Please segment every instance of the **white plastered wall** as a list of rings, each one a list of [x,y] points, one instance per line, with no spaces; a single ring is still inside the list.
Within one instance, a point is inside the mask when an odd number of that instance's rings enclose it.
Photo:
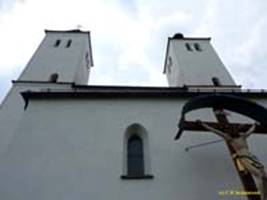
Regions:
[[[0,173],[0,193],[4,199],[13,199],[18,196],[21,200],[36,199],[90,199],[94,200],[101,199],[149,199],[153,200],[172,199],[187,199],[194,200],[205,199],[212,200],[221,198],[218,193],[223,190],[241,190],[240,181],[236,173],[227,149],[224,143],[220,143],[200,148],[187,152],[183,149],[189,146],[217,139],[220,139],[211,133],[201,133],[186,132],[179,141],[174,141],[174,137],[177,131],[177,125],[182,107],[187,99],[111,99],[67,100],[35,100],[31,101],[18,128],[16,133],[0,160],[1,164]],[[147,131],[150,146],[151,172],[155,178],[150,180],[121,180],[120,177],[123,173],[123,140],[126,128],[133,123],[141,124]],[[255,135],[248,140],[252,150],[266,165],[266,147],[267,137]],[[188,115],[189,119],[215,120],[209,110],[200,110]],[[267,105],[266,100],[261,99],[259,103]],[[231,196],[231,199],[240,199],[240,197]],[[243,117],[241,121],[247,121]]]

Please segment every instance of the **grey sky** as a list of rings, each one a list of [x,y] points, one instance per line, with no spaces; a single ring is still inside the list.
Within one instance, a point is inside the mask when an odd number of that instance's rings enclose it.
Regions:
[[[211,36],[213,45],[238,84],[246,88],[267,88],[265,78],[267,74],[266,60],[267,46],[265,39],[267,32],[267,0],[237,0],[233,1],[227,0],[194,0],[180,1],[174,0],[170,1],[154,0],[71,0],[67,1],[61,0],[38,0],[16,1],[0,0],[0,52],[2,56],[0,60],[0,101],[10,86],[10,81],[17,78],[44,36],[43,29],[73,29],[80,23],[86,30],[90,30],[92,35],[93,53],[95,63],[89,84],[141,85],[166,86],[165,78],[162,73],[163,63],[166,47],[167,37],[171,36],[176,32],[182,32],[187,36],[203,37]]]

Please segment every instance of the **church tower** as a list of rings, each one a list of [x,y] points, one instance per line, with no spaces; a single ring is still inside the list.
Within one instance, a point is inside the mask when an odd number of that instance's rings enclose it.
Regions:
[[[89,76],[90,68],[93,64],[91,49],[90,36],[90,32],[83,32],[79,30],[61,31],[57,31],[45,30],[46,36],[37,50],[23,72],[19,79],[21,81],[40,81],[63,82],[71,82],[77,84],[87,84]]]
[[[189,87],[192,86],[216,86],[220,85],[225,86],[235,86],[235,82],[218,56],[213,48],[210,43],[210,38],[191,38],[185,37],[180,33],[179,33],[168,39],[167,50],[164,67],[164,72],[167,76],[168,83],[170,87],[180,87],[185,85]]]
[[[87,85],[89,77],[90,69],[93,65],[90,35],[90,31],[71,30],[63,31],[45,30],[46,35],[36,51],[17,80],[12,81],[12,87],[0,105],[0,124],[5,125],[1,127],[0,156],[4,150],[12,139],[17,125],[20,121],[24,114],[24,108],[25,104],[21,95],[21,92],[26,91],[46,91],[62,89],[67,90],[71,90],[73,85]]]

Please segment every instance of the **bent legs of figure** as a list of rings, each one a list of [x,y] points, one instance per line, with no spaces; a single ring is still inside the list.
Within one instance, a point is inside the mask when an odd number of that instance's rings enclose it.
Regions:
[[[240,158],[240,161],[243,165],[245,169],[251,173],[257,183],[258,189],[260,191],[261,195],[261,200],[267,200],[267,177],[263,166],[261,167],[257,167],[254,165],[253,164],[250,159],[246,158]]]

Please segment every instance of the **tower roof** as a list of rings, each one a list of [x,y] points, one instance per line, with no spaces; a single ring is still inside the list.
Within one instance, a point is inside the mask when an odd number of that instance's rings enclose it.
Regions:
[[[82,31],[79,29],[64,30],[51,30],[45,29],[45,33],[51,32],[54,33],[52,32],[57,33],[87,33],[88,34],[89,33],[90,35],[90,31]]]
[[[211,37],[186,37],[181,33],[176,33],[172,36],[174,37],[170,37],[169,36],[168,41],[172,39],[181,40],[211,40]]]

